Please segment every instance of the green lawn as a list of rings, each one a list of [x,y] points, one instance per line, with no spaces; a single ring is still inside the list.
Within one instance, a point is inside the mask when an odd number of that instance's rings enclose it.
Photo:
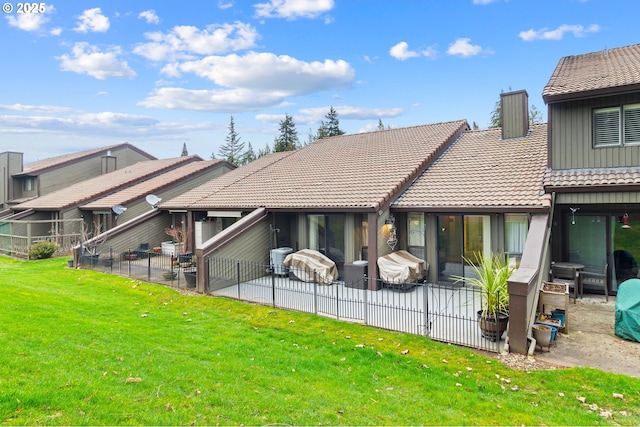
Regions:
[[[24,262],[0,258],[2,285],[0,304],[0,423],[6,425],[263,425],[267,424],[322,425],[640,425],[640,379],[588,369],[524,372],[511,370],[495,360],[468,350],[433,342],[425,338],[380,330],[324,318],[212,297],[183,295],[169,288],[91,271],[67,269],[65,259]]]

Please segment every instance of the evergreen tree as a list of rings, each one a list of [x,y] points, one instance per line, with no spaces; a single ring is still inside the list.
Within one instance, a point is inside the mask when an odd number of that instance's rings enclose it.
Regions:
[[[472,129],[474,130],[478,130],[479,128],[478,124],[474,121],[473,121],[472,125]]]
[[[268,143],[266,143],[265,148],[258,151],[257,156],[257,158],[259,158],[271,153],[271,149]]]
[[[321,139],[327,137],[338,136],[346,133],[340,129],[339,125],[338,114],[331,105],[329,113],[325,114],[325,118],[329,121],[326,123],[322,120],[321,125],[318,130],[317,139]]]
[[[292,117],[286,114],[285,119],[281,120],[279,126],[280,134],[274,141],[274,152],[293,151],[297,149],[299,145],[299,141],[295,124]]]
[[[228,135],[225,139],[226,143],[220,147],[218,154],[221,158],[235,165],[239,165],[242,159],[242,156],[244,152],[244,143],[240,143],[240,138],[235,130],[234,118],[231,115]]]
[[[380,117],[379,120],[377,128],[378,131],[384,130],[384,126]]]
[[[184,142],[183,145],[181,156],[187,156],[189,155],[188,152],[186,144],[186,142]]]
[[[257,158],[257,156],[253,148],[251,143],[249,141],[247,150],[243,153],[241,160],[241,165],[245,165],[251,162]]]

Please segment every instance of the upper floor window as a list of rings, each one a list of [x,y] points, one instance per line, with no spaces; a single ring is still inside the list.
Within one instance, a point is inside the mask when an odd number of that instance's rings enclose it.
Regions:
[[[33,191],[35,188],[35,178],[31,177],[28,177],[24,179],[23,184],[23,190],[26,191]]]
[[[640,104],[632,104],[619,107],[602,108],[593,110],[593,125],[594,147],[606,147],[640,143]]]

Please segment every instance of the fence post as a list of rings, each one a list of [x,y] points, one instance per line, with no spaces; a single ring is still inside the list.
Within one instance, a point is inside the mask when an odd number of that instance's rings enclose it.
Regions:
[[[240,299],[241,292],[240,287],[241,286],[240,281],[240,260],[237,260],[236,263],[236,269],[237,281],[238,295],[238,299]]]
[[[276,303],[275,282],[275,268],[272,262],[270,262],[270,267],[271,281],[272,289],[271,287],[272,293],[272,307],[276,308]]]
[[[368,278],[366,272],[363,277],[366,285],[365,285],[363,290],[364,294],[364,301],[363,316],[363,320],[365,325],[368,325],[368,293],[369,289],[368,284]]]
[[[151,282],[151,253],[149,253],[147,254],[148,266],[148,274],[147,281],[150,282]]]
[[[429,310],[428,301],[429,283],[423,283],[422,290],[423,288],[423,322],[424,326],[425,336],[429,336],[430,334],[431,325],[429,323],[429,319],[428,308]]]
[[[109,248],[109,258],[111,261],[110,267],[110,271],[113,272],[113,266],[115,259],[114,260],[113,249],[111,245]]]
[[[314,293],[313,302],[313,306],[314,314],[318,315],[317,302],[317,296],[318,298],[317,291],[317,280],[316,271],[314,268],[313,275]]]

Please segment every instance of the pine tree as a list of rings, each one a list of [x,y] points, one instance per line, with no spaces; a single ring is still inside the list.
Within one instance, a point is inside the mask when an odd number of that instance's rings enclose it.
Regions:
[[[251,143],[249,141],[247,150],[243,153],[240,164],[245,165],[251,162],[257,158],[257,156],[253,148]]]
[[[265,156],[271,153],[271,149],[268,143],[266,143],[265,148],[260,150],[258,150],[257,157],[258,158]]]
[[[188,152],[186,144],[186,142],[184,142],[183,145],[181,156],[187,156],[189,155]]]
[[[318,130],[317,139],[321,139],[327,137],[338,136],[346,133],[340,129],[339,125],[338,114],[331,105],[329,113],[325,114],[325,118],[329,121],[326,123],[322,120],[321,125]]]
[[[274,141],[274,152],[293,151],[299,147],[299,141],[295,124],[292,117],[286,114],[285,119],[281,120],[279,126],[280,134]]]
[[[244,143],[240,143],[240,138],[235,130],[234,119],[232,115],[230,119],[229,130],[229,134],[225,139],[226,143],[221,146],[219,150],[218,155],[223,159],[235,165],[239,165],[242,159],[242,156],[244,152]]]
[[[380,117],[379,120],[377,130],[379,131],[384,130],[384,126]]]

